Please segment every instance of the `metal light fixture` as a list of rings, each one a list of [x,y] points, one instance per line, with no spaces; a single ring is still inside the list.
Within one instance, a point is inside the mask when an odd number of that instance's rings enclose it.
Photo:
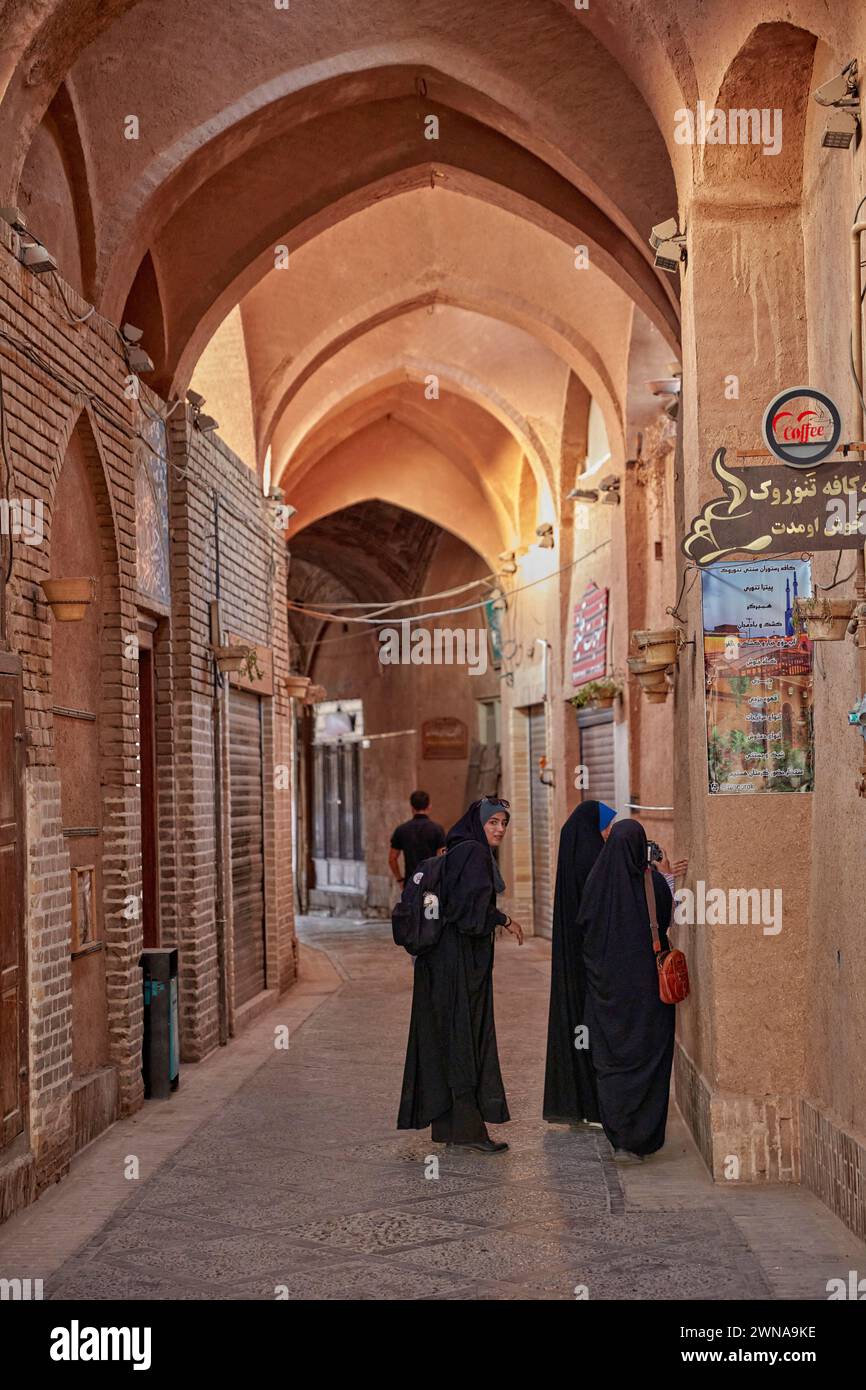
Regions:
[[[555,542],[554,529],[552,523],[543,523],[536,528],[535,534],[538,538],[538,544],[540,548],[551,549],[555,547]]]
[[[672,217],[660,224],[653,225],[648,241],[655,253],[655,267],[674,274],[686,257],[686,235],[680,232],[677,219]]]
[[[512,575],[517,573],[518,568],[515,551],[511,550],[500,553],[498,557],[500,573]]]
[[[600,495],[598,489],[588,489],[572,488],[567,495],[567,500],[588,504],[593,504],[598,502]]]
[[[195,415],[193,423],[199,431],[206,434],[216,431],[219,427],[219,422],[213,417],[199,412]]]
[[[621,499],[620,494],[621,479],[617,476],[612,474],[602,479],[599,485],[599,491],[601,495],[601,501],[603,505],[619,505]]]
[[[860,100],[857,79],[857,61],[853,58],[837,77],[819,87],[813,94],[814,99],[822,106],[834,108],[826,126],[821,141],[823,148],[848,149],[856,139],[859,129]]]

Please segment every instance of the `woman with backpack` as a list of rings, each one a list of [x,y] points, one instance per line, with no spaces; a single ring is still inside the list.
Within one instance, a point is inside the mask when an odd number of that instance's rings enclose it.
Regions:
[[[502,842],[510,820],[509,803],[497,798],[484,798],[473,803],[448,833],[446,853],[440,879],[439,934],[434,944],[416,956],[411,1020],[398,1121],[399,1129],[422,1129],[432,1124],[433,1141],[465,1146],[488,1155],[506,1151],[508,1144],[492,1140],[485,1123],[502,1124],[510,1119],[499,1065],[493,1011],[492,977],[495,929],[501,925],[523,942],[523,928],[496,907],[496,895],[506,889],[492,851]]]

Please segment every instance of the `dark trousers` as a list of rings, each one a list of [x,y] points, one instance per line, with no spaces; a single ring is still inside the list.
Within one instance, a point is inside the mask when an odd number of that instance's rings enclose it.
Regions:
[[[471,1091],[455,1097],[452,1107],[434,1120],[432,1124],[432,1138],[433,1142],[464,1144],[487,1140],[489,1136],[483,1119],[478,1108],[475,1096]]]

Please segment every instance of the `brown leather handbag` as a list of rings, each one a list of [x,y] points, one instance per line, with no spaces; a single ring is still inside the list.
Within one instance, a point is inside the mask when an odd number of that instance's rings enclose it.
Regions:
[[[665,951],[661,948],[652,875],[652,868],[646,867],[644,878],[644,882],[658,975],[660,999],[667,1004],[676,1004],[686,999],[689,993],[690,987],[686,957],[682,951],[675,948]]]

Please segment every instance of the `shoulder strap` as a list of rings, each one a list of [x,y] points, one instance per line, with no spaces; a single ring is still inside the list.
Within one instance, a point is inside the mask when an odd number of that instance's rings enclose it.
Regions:
[[[652,869],[648,865],[644,874],[644,883],[650,923],[652,934],[654,952],[660,953],[661,949],[656,909],[656,905],[652,875]]]

